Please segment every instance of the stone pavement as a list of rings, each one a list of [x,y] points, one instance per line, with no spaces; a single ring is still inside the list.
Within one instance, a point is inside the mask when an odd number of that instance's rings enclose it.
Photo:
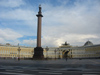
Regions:
[[[55,60],[50,60],[46,61],[40,60],[23,60],[19,61],[10,59],[8,60],[1,59],[0,62],[0,75],[100,75],[100,59],[85,59],[81,60],[77,59],[69,59],[66,61],[65,59]]]

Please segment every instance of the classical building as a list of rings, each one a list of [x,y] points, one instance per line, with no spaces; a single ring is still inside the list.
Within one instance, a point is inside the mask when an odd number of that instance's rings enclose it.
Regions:
[[[33,48],[32,47],[28,47],[20,46],[20,52],[18,51],[19,47],[17,46],[13,46],[7,43],[6,45],[0,45],[0,58],[19,58],[17,57],[24,58],[32,58],[33,54]]]
[[[62,55],[63,58],[67,56],[70,58],[100,58],[100,44],[95,45],[95,43],[94,45],[91,41],[87,41],[83,46],[79,46],[73,47],[68,44],[66,44],[66,43],[59,47],[61,48],[59,48],[62,52],[62,53],[63,57]]]
[[[45,58],[62,58],[62,53],[59,49],[58,47],[50,47],[47,49],[46,47],[44,50],[44,54]]]
[[[70,58],[100,58],[100,44],[94,44],[90,41],[88,41],[82,46],[72,46],[66,42],[65,43],[65,44],[60,45],[62,46],[56,47],[47,47],[42,49],[44,49],[43,54],[44,54],[44,58],[67,58],[65,57]],[[32,47],[16,46],[13,46],[8,43],[5,45],[0,44],[0,58],[32,58],[34,54],[34,48]]]
[[[18,46],[13,46],[13,45],[11,45],[8,43],[5,45],[0,44],[0,58],[32,58],[34,54],[34,48],[33,47],[25,47],[25,46],[20,46],[18,45]],[[55,57],[58,58],[58,53],[57,52],[55,52],[55,49],[57,49],[57,48],[48,48],[48,51],[47,48],[44,48],[44,52],[43,53],[44,54],[44,58],[55,58]],[[56,56],[55,56],[55,53],[56,53]],[[58,51],[56,50],[56,51]]]

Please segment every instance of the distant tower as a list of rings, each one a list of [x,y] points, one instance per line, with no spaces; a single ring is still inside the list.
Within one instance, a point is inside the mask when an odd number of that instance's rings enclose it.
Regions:
[[[38,21],[37,32],[37,46],[34,50],[34,53],[33,58],[36,59],[43,59],[44,57],[43,52],[43,48],[41,46],[41,24],[42,20],[41,22],[43,16],[41,10],[41,5],[39,5],[39,11],[37,15],[36,16],[38,17]]]

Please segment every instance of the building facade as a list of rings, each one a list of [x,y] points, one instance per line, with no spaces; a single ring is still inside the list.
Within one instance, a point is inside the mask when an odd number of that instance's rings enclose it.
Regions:
[[[17,46],[12,46],[9,44],[10,45],[7,44],[5,45],[0,45],[0,58],[19,58],[17,57],[24,58],[32,58],[33,54],[33,48],[29,47],[23,47],[25,46],[22,47],[21,45],[20,49],[20,53],[18,50],[19,47]]]
[[[63,57],[62,55],[63,58],[67,56],[66,55],[70,58],[100,58],[100,44],[94,45],[91,41],[87,41],[83,46],[79,46],[73,47],[68,45],[70,44],[65,44],[61,46],[60,47],[59,49],[63,51],[63,55],[62,53]],[[68,50],[69,52],[66,54],[66,53]]]
[[[0,58],[32,58],[34,54],[34,48],[32,47],[18,46],[13,46],[8,43],[5,45],[0,45]],[[43,53],[44,54],[44,58],[58,58],[58,52],[56,52],[56,57],[55,54],[55,49],[58,49],[54,47],[50,48],[48,48],[48,51],[45,47]],[[19,48],[20,48],[20,49],[19,50]]]
[[[42,49],[44,49],[43,54],[44,54],[44,58],[56,58],[54,59],[59,58],[67,58],[65,57],[70,58],[100,58],[100,44],[94,45],[91,41],[87,41],[83,46],[72,46],[68,44],[65,42],[66,43],[58,47],[47,47]],[[9,44],[5,44],[7,45],[0,45],[0,58],[32,58],[34,54],[34,48],[32,47],[16,46],[13,46]],[[19,49],[20,47],[20,51]]]

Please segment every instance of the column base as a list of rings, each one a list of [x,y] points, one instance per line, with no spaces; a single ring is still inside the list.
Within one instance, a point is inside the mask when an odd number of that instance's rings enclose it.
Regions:
[[[34,52],[33,59],[44,59],[43,50],[43,48],[41,47],[36,47],[35,49],[34,47]]]

